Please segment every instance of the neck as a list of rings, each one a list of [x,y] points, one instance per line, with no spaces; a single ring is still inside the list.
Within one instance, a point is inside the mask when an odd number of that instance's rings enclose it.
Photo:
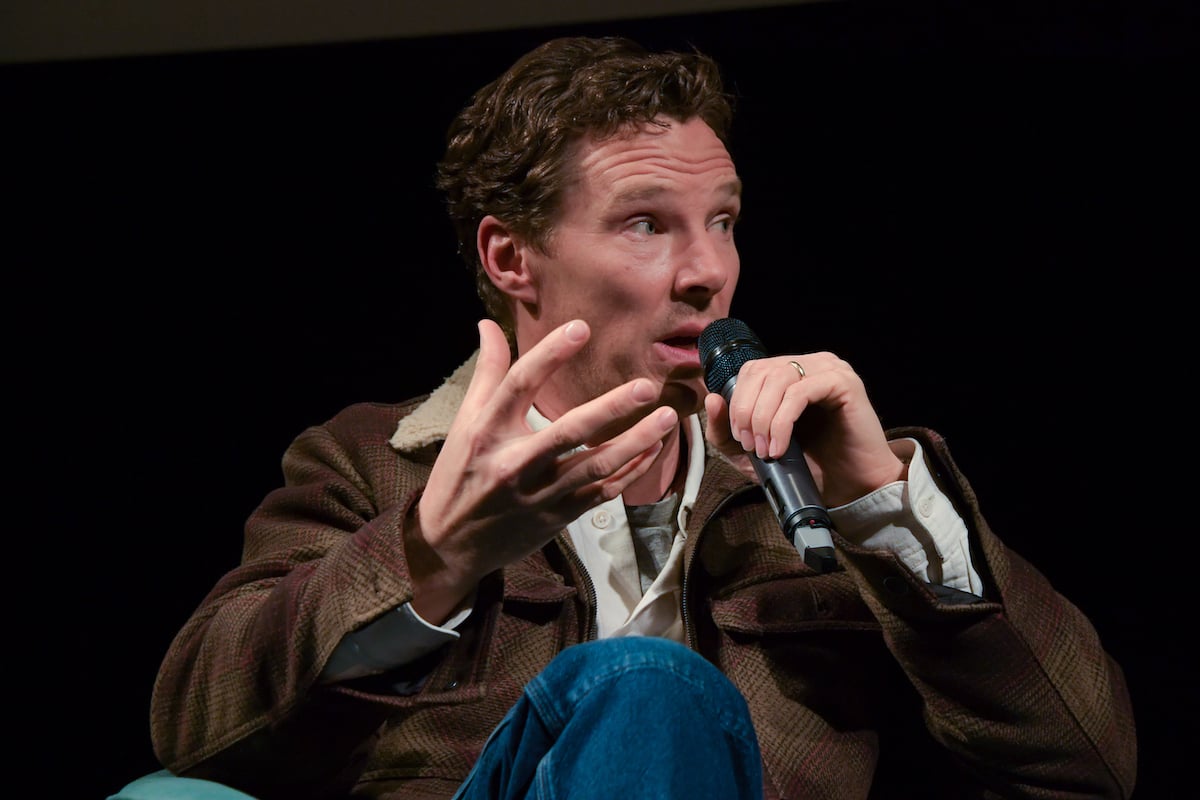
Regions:
[[[681,482],[686,470],[686,461],[684,457],[685,443],[681,424],[665,439],[663,448],[647,472],[627,487],[622,494],[625,505],[643,505],[659,501],[676,486],[677,482]]]

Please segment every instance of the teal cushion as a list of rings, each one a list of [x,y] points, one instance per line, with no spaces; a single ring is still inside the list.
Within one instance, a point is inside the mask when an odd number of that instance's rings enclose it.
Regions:
[[[252,796],[215,782],[176,776],[164,769],[141,777],[128,784],[115,794],[110,796],[107,800],[255,800]]]

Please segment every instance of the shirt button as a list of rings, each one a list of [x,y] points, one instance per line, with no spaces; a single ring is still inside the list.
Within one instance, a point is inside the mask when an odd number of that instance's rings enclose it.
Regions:
[[[934,502],[932,497],[927,495],[919,500],[918,509],[920,515],[927,518],[932,514]]]
[[[611,523],[612,519],[610,514],[606,511],[602,509],[595,512],[592,518],[592,523],[594,527],[601,529],[607,528]]]

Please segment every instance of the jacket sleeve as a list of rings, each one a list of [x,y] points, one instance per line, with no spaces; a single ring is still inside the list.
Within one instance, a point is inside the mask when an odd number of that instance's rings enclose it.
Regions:
[[[838,536],[838,547],[867,604],[881,624],[887,645],[922,698],[926,723],[933,737],[996,797],[1081,798],[1130,797],[1136,776],[1136,736],[1129,695],[1121,668],[1104,649],[1091,622],[1024,559],[1003,545],[984,522],[972,489],[953,462],[943,440],[933,431],[911,428],[891,433],[919,438],[937,478],[966,522],[987,586],[985,599],[929,585],[910,572],[894,554],[858,547]]]
[[[217,780],[256,795],[265,791],[261,778],[293,784],[292,798],[319,793],[351,782],[382,721],[403,697],[370,693],[352,685],[322,685],[317,681],[327,660],[343,637],[412,598],[401,538],[404,519],[427,477],[428,467],[401,458],[386,442],[399,416],[396,407],[366,404],[349,408],[328,423],[305,431],[291,444],[283,458],[284,485],[267,496],[246,522],[242,563],[223,576],[173,639],[157,676],[151,702],[151,735],[157,757],[173,773]]]

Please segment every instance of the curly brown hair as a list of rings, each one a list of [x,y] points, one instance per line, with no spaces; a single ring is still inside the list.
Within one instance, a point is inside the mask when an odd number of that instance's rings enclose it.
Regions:
[[[546,42],[518,59],[504,74],[478,91],[448,128],[446,154],[437,167],[437,186],[443,192],[457,233],[459,252],[475,275],[477,289],[486,309],[512,338],[512,318],[503,296],[491,283],[480,262],[476,244],[477,228],[485,215],[494,215],[530,244],[545,252],[565,187],[572,178],[571,145],[587,134],[603,140],[639,124],[662,124],[663,117],[683,122],[700,117],[726,145],[733,116],[733,98],[725,92],[717,63],[703,53],[650,52],[634,41],[618,37],[563,37]]]

